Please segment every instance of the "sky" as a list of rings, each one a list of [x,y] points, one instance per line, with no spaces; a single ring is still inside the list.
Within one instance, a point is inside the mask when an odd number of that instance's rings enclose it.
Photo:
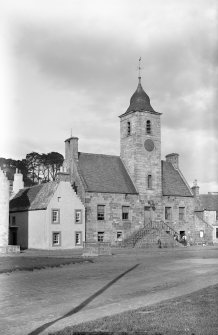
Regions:
[[[217,86],[218,39],[217,35],[218,9],[216,0],[73,0],[6,0],[0,1],[0,114],[0,157],[21,159],[33,151],[44,153],[56,151],[64,155],[64,141],[72,135],[79,137],[79,151],[86,152],[119,155],[120,151],[119,129],[119,115],[125,112],[129,105],[129,101],[138,84],[138,60],[141,56],[141,67],[142,86],[150,98],[152,107],[158,112],[162,113],[161,119],[162,159],[168,154],[174,152],[179,154],[180,169],[190,185],[197,179],[201,193],[218,192],[218,124],[217,105],[218,101]]]

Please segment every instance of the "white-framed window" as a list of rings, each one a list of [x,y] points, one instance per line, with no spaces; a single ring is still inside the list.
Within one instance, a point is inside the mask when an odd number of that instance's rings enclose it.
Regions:
[[[82,210],[80,210],[76,209],[75,212],[75,223],[77,224],[81,224],[82,222]]]
[[[60,222],[60,210],[58,209],[52,209],[52,223],[57,224],[61,223]]]
[[[99,242],[103,242],[104,240],[104,232],[98,232],[98,237],[97,235],[98,241]]]
[[[170,207],[165,207],[165,220],[171,220],[172,216],[172,208]]]
[[[179,207],[179,221],[180,221],[184,220],[185,216],[185,207]]]
[[[122,206],[122,220],[129,220],[129,206]]]
[[[61,244],[61,232],[52,232],[52,245],[55,246],[60,246]]]
[[[122,241],[123,237],[123,235],[122,231],[117,231],[116,236],[117,234],[116,238],[117,236],[117,241]]]
[[[203,238],[204,236],[204,231],[202,230],[200,230],[200,238]]]
[[[216,221],[218,221],[218,211],[216,211]]]
[[[81,246],[82,244],[82,232],[80,231],[76,231],[75,234],[75,245],[77,246]]]
[[[101,220],[101,221],[105,220],[105,205],[97,205],[97,220]]]

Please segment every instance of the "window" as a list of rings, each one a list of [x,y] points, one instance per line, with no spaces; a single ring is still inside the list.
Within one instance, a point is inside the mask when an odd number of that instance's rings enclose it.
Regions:
[[[82,232],[75,232],[75,245],[78,245],[76,246],[80,245],[81,247],[82,243]]]
[[[60,210],[58,209],[52,209],[52,223],[59,224],[60,222]]]
[[[216,211],[216,219],[218,222],[218,211]]]
[[[165,207],[165,220],[171,220],[171,207]]]
[[[104,232],[98,232],[98,242],[103,242],[104,240]]]
[[[105,220],[105,216],[104,211],[105,213],[105,206],[103,205],[98,205],[97,208],[97,220]]]
[[[146,125],[146,133],[149,134],[151,133],[151,121],[149,120],[147,120]]]
[[[52,235],[52,245],[55,246],[60,246],[61,244],[61,233],[59,232],[53,232]]]
[[[185,207],[179,207],[179,219],[180,221],[184,220],[185,214]]]
[[[147,177],[147,185],[148,189],[152,189],[152,175],[149,174]]]
[[[202,230],[200,230],[200,238],[203,238],[204,236],[204,231]]]
[[[118,231],[117,234],[117,241],[122,241],[122,231]]]
[[[216,228],[216,237],[218,240],[218,228]]]
[[[127,136],[130,136],[131,134],[131,123],[129,122],[127,122]]]
[[[82,210],[75,210],[75,223],[77,223],[81,224],[82,222]]]
[[[128,220],[129,218],[129,206],[123,206],[122,209],[122,220]]]
[[[14,216],[12,216],[12,225],[16,225],[16,217]]]

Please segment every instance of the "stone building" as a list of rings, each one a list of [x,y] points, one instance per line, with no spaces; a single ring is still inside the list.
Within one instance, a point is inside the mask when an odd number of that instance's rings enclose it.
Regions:
[[[148,96],[143,89],[141,83],[141,78],[139,77],[138,87],[130,100],[130,104],[126,112],[120,115],[120,156],[82,153],[78,151],[78,137],[71,137],[65,141],[65,160],[64,165],[71,177],[71,182],[85,206],[86,212],[86,241],[110,241],[113,245],[117,242],[135,240],[134,244],[142,245],[152,241],[156,243],[160,236],[162,240],[172,239],[176,234],[180,237],[186,235],[189,241],[193,243],[198,240],[199,230],[207,231],[205,237],[210,242],[212,238],[211,227],[205,222],[195,217],[195,200],[193,193],[181,172],[179,168],[179,155],[175,153],[167,155],[165,160],[161,162],[161,114],[153,109]]]
[[[213,244],[218,244],[218,192],[210,192],[207,194],[199,194],[199,185],[198,187],[196,182],[193,188],[194,194],[194,195],[196,199],[196,203],[195,212],[197,217],[198,217],[209,225],[212,226],[213,230]],[[202,240],[204,237],[204,233],[202,230],[200,233]]]

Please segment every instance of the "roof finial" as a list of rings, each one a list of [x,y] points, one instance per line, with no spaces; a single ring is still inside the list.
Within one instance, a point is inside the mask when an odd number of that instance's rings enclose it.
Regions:
[[[71,129],[71,138],[72,136],[72,127]]]
[[[138,71],[138,75],[139,83],[141,83],[141,56],[139,59]]]

